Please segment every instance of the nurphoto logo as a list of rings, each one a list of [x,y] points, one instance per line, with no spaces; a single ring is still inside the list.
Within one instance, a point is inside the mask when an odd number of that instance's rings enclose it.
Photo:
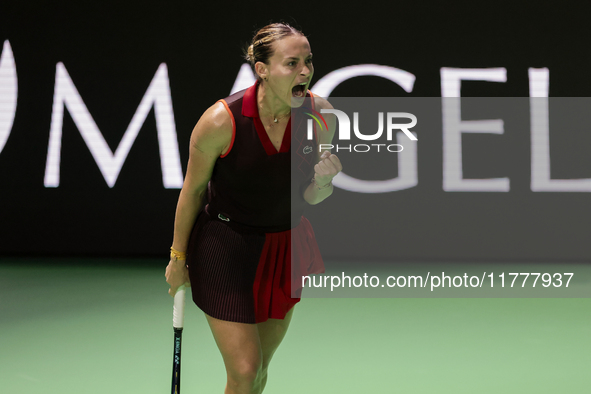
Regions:
[[[384,133],[384,124],[386,121],[386,141],[392,141],[395,130],[401,130],[411,141],[417,141],[417,137],[408,130],[412,128],[417,124],[417,119],[415,115],[405,112],[387,112],[385,116],[383,111],[378,113],[378,131],[372,134],[363,134],[359,129],[359,112],[353,112],[353,130],[354,134],[359,140],[368,141],[376,141],[380,139]],[[320,109],[320,113],[310,108],[305,108],[312,112],[304,112],[312,118],[307,120],[307,139],[311,141],[314,137],[314,121],[322,131],[328,129],[327,123],[322,114],[325,113],[330,113],[335,115],[338,121],[338,141],[351,141],[351,124],[349,116],[343,111],[335,109]],[[404,147],[400,144],[375,143],[367,144],[337,144],[336,145],[330,144],[319,144],[319,151],[326,149],[336,149],[336,152],[343,151],[353,152],[386,151],[394,153],[401,152]],[[394,119],[399,119],[404,118],[411,121],[408,123],[395,123]]]

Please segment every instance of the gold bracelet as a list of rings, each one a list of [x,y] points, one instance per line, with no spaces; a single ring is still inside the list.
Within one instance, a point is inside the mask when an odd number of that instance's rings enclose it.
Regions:
[[[174,260],[186,260],[186,254],[185,252],[181,252],[171,247],[170,250],[171,250],[170,255],[171,259]]]
[[[314,176],[311,181],[313,183],[314,183],[317,190],[321,190],[329,187],[332,186],[332,178],[327,184],[323,186],[319,186],[316,181]]]

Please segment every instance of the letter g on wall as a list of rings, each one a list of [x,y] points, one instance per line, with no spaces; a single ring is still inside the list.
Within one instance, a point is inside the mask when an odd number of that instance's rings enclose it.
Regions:
[[[8,39],[3,44],[0,60],[0,153],[1,153],[10,134],[15,116],[17,103],[17,78],[15,62],[11,48]]]

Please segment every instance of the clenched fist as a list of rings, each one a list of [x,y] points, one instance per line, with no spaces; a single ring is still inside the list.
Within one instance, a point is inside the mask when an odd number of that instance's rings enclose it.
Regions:
[[[342,166],[340,161],[336,155],[332,154],[328,151],[324,151],[321,156],[319,161],[314,167],[315,173],[314,178],[318,186],[321,187],[328,184],[341,170],[342,172]]]

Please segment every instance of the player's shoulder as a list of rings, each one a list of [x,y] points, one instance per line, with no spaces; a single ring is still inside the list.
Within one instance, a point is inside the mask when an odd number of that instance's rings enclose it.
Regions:
[[[232,130],[233,119],[232,118],[233,116],[224,100],[219,100],[208,108],[203,114],[200,120],[201,121],[210,128],[219,129],[228,129]]]
[[[231,141],[234,130],[234,124],[231,113],[222,100],[215,103],[204,112],[194,128],[191,138],[194,144],[199,140],[203,142],[207,141],[208,145],[212,144],[216,146],[225,146]]]
[[[312,92],[310,92],[314,101],[314,106],[317,110],[322,109],[334,109],[334,108],[326,98],[321,97],[317,95]]]
[[[322,113],[322,109],[335,109],[332,105],[327,99],[310,92],[312,97],[314,107],[316,111],[320,112],[322,116],[325,120],[327,124],[328,128],[318,128],[318,139],[320,143],[330,143],[334,135],[336,124],[336,119],[333,113]]]

